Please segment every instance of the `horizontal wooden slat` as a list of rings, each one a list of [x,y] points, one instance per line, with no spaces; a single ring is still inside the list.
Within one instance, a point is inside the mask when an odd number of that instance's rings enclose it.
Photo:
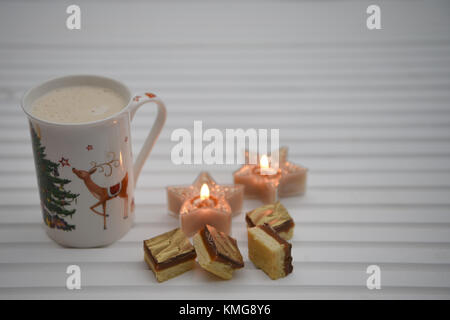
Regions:
[[[311,157],[324,156],[389,156],[393,157],[400,156],[425,156],[429,155],[438,156],[450,156],[450,141],[414,142],[416,141],[394,142],[371,142],[369,143],[361,141],[349,142],[343,142],[331,142],[327,143],[305,142],[291,143],[290,145],[293,149],[290,153],[293,158]],[[31,152],[31,146],[24,144],[18,144],[13,142],[5,143],[4,141],[3,146],[8,149],[8,153],[1,154],[0,158],[29,157]],[[157,157],[166,159],[171,162],[171,152],[179,141],[164,144],[160,143],[152,152],[152,157]],[[193,162],[194,156],[198,154],[192,151],[191,162]],[[134,144],[134,150],[139,150],[138,145]],[[226,162],[224,157],[221,162]],[[203,147],[208,145],[204,142]]]
[[[377,128],[367,128],[363,130],[359,128],[336,128],[332,129],[319,127],[320,128],[280,128],[280,143],[311,142],[317,143],[334,142],[356,142],[360,141],[375,142],[383,142],[390,143],[395,142],[399,143],[403,142],[446,141],[450,141],[450,127],[438,127],[432,130],[428,128],[384,128],[381,131]],[[0,128],[0,142],[13,143],[29,144],[30,140],[30,134],[27,130],[10,128]],[[132,128],[132,141],[138,144],[143,143],[148,129],[140,127],[140,128]],[[168,130],[164,130],[158,139],[158,144],[165,143],[175,143],[178,141],[171,141],[171,132]],[[193,135],[193,123],[186,127]],[[445,117],[448,113],[436,113]],[[200,141],[191,137],[192,141]],[[209,128],[204,128],[205,131]]]
[[[330,129],[337,127],[339,128],[352,127],[362,128],[367,127],[377,128],[390,127],[435,126],[445,126],[449,124],[450,120],[450,113],[410,114],[406,112],[402,113],[386,114],[371,114],[369,118],[366,114],[354,114],[350,116],[347,114],[332,114],[319,117],[316,115],[303,115],[297,118],[289,118],[289,113],[278,113],[276,112],[272,115],[266,113],[258,114],[250,114],[245,118],[236,116],[230,112],[214,118],[214,115],[206,115],[202,117],[201,114],[187,114],[182,118],[171,118],[167,120],[167,128],[186,128],[193,129],[194,121],[198,120],[202,120],[204,129],[211,128],[241,128],[245,129],[252,128],[258,129],[277,128],[282,130],[284,128],[295,128],[326,127]],[[26,127],[27,123],[26,118],[21,114],[7,115],[1,117],[0,122],[3,128],[16,127],[20,126]],[[132,124],[137,128],[149,128],[149,115],[142,117],[136,117]]]
[[[410,172],[404,173],[386,172],[388,173],[376,172],[353,172],[333,173],[328,172],[326,173],[314,173],[309,175],[308,180],[308,187],[313,189],[338,188],[357,188],[366,189],[389,188],[394,189],[435,188],[450,189],[450,173],[443,172],[429,173],[416,173]],[[144,172],[139,178],[141,182],[139,187],[146,188],[161,188],[161,180],[167,185],[188,184],[194,180],[195,176],[192,172],[180,172],[176,175],[170,175],[169,171],[159,172],[156,171],[148,174]],[[30,174],[4,173],[3,177],[9,181],[8,185],[0,186],[0,190],[17,189],[28,190],[26,189],[35,188],[35,182],[36,178],[34,173]],[[232,170],[228,172],[211,172],[217,181],[231,183],[232,181]]]
[[[450,216],[448,213],[450,209],[450,205],[442,206],[395,205],[356,205],[346,206],[342,205],[317,206],[299,205],[291,204],[287,207],[291,215],[295,220],[299,227],[304,223],[311,224],[335,224],[338,226],[342,224],[387,224],[391,224],[402,227],[411,226],[418,226],[432,224],[441,224],[448,225],[450,222]],[[33,204],[28,204],[0,205],[0,216],[3,223],[15,225],[26,224],[37,224],[42,222],[42,216],[38,202]],[[167,214],[167,204],[155,205],[140,204],[136,207],[135,220],[136,225],[144,224],[159,223],[163,222],[174,223],[174,217]],[[244,213],[261,205],[257,200],[247,200],[244,204],[243,211]],[[233,219],[238,222],[242,219],[238,216]]]
[[[302,242],[294,246],[292,250],[293,260],[303,262],[333,262],[368,263],[419,263],[450,264],[450,246],[433,244],[395,244],[389,243],[385,244],[375,243],[330,243]],[[16,243],[0,244],[0,263],[31,263],[46,262],[81,263],[85,261],[98,262],[109,262],[142,261],[142,249],[141,244],[121,242],[105,248],[87,249],[74,249],[68,250],[53,243]],[[241,252],[244,257],[248,256],[247,247],[241,246]]]
[[[0,289],[0,296],[4,299],[41,299],[58,297],[58,299],[103,299],[107,297],[111,299],[164,299],[168,300],[177,299],[185,300],[187,296],[191,299],[211,299],[211,295],[219,299],[225,299],[229,300],[236,299],[236,290],[223,287],[217,290],[217,284],[214,288],[193,285],[187,286],[167,286],[162,290],[157,290],[153,287],[112,286],[106,287],[100,286],[87,288],[83,291],[77,290],[68,290],[64,288],[56,288],[46,287],[34,288],[30,287],[24,288],[10,288]],[[432,299],[445,299],[449,294],[449,289],[433,288],[387,288],[383,290],[367,290],[367,288],[335,286],[309,287],[299,286],[294,288],[296,298],[301,299],[418,299],[425,297]],[[274,286],[272,282],[268,285],[260,285],[256,287],[243,287],[239,289],[239,294],[243,296],[250,296],[254,299],[261,299],[270,300],[275,296],[279,299],[292,299],[292,292],[283,286]]]
[[[446,172],[450,171],[450,156],[417,156],[413,157],[409,156],[399,156],[395,157],[387,155],[383,156],[359,157],[352,156],[328,157],[297,155],[299,156],[291,156],[290,160],[295,163],[302,163],[307,166],[311,173],[320,172],[326,173],[330,172],[335,173],[343,172],[352,173],[363,173],[368,171],[376,173],[388,173],[395,172],[399,173]],[[143,168],[143,173],[150,174],[154,172],[179,173],[191,174],[192,179],[193,178],[202,170],[211,171],[212,173],[225,172],[229,174],[228,178],[231,179],[231,173],[238,169],[240,165],[175,165],[165,159],[158,158],[152,155]],[[13,165],[18,175],[26,173],[33,174],[35,173],[33,158],[30,145],[30,151],[27,156],[19,157],[0,157],[0,173],[11,173],[11,165]],[[183,180],[184,184],[190,182],[194,179]]]
[[[404,189],[374,188],[363,189],[358,187],[353,188],[320,188],[308,193],[308,196],[301,198],[285,198],[284,202],[288,205],[294,203],[305,205],[324,206],[337,205],[346,205],[350,206],[357,205],[450,205],[450,199],[448,196],[448,190],[434,190],[425,188],[421,189]],[[13,205],[17,203],[24,204],[34,204],[39,202],[36,190],[31,190],[25,189],[19,192],[15,190],[4,190],[0,195],[0,203],[7,205]],[[136,201],[141,204],[163,204],[166,200],[166,192],[164,187],[152,188],[143,188],[141,187],[136,190]]]
[[[290,242],[295,246],[304,243],[312,243],[316,244],[327,243],[353,243],[357,245],[364,242],[376,244],[436,244],[450,246],[450,221],[446,224],[393,224],[387,223],[381,224],[373,223],[305,223],[297,224],[294,236]],[[31,224],[6,224],[0,227],[0,244],[17,243],[31,243],[35,244],[48,242],[48,238],[42,231],[41,222]],[[177,218],[169,217],[162,217],[159,222],[141,223],[136,225],[121,241],[133,243],[137,246],[143,239],[155,236],[162,230],[169,230],[175,228],[178,224]],[[243,222],[244,218],[240,215],[234,218],[232,234],[242,246],[246,246],[247,242],[246,227]],[[99,217],[98,222],[100,227],[103,222]],[[83,215],[92,213],[79,213]],[[26,234],[26,239],[22,236]]]
[[[280,280],[278,285],[283,287],[304,286],[316,287],[325,286],[363,287],[367,276],[365,270],[367,266],[363,264],[339,264],[295,263],[295,268],[301,269],[303,273],[294,273],[288,278]],[[150,287],[156,284],[154,277],[143,261],[129,262],[108,264],[104,263],[83,263],[79,264],[82,271],[83,279],[82,283],[83,289],[99,286],[111,287],[118,286]],[[27,264],[28,268],[20,264],[11,263],[2,265],[3,272],[0,276],[0,288],[21,287],[30,288],[29,283],[33,283],[32,287],[50,287],[59,288],[64,287],[67,275],[65,271],[67,265],[63,263],[45,264]],[[383,270],[383,289],[395,287],[426,287],[431,284],[436,288],[444,288],[448,287],[450,269],[436,268],[432,266],[427,266],[431,271],[424,270],[418,265],[404,269],[395,265],[386,264],[379,267]],[[247,269],[237,271],[234,276],[238,281],[233,282],[230,286],[255,286],[255,283],[267,284],[271,281],[262,271],[255,269],[251,262]],[[169,281],[161,285],[165,288],[175,286],[188,286],[194,282],[196,286],[203,286],[209,282],[212,277],[204,273],[198,267],[192,271],[179,277],[177,282]],[[105,273],[105,267],[114,272],[122,272],[121,277],[115,277],[111,278],[109,274]],[[414,282],[404,281],[409,278],[413,278]],[[33,273],[33,268],[40,271]],[[442,279],[447,279],[443,283]]]

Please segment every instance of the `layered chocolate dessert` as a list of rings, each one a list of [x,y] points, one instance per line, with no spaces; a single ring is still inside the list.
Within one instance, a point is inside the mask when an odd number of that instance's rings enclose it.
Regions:
[[[162,282],[177,276],[191,269],[195,266],[196,253],[194,248],[181,229],[178,228],[147,240],[144,240],[144,258],[146,262],[155,274],[156,278],[159,282]]]
[[[248,229],[248,242],[249,258],[257,267],[261,269],[273,280],[285,277],[293,271],[291,251],[291,244],[281,237],[269,224],[265,223]]]
[[[255,209],[251,211],[246,214],[246,221],[249,228],[264,224],[266,223],[272,227],[283,239],[288,240],[293,237],[294,227],[295,225],[293,220],[289,214],[287,210],[279,201],[275,203],[266,205]]]
[[[198,257],[198,261],[201,267],[210,272],[223,279],[232,279],[233,271],[236,269],[244,267],[243,257],[242,256],[237,245],[237,241],[226,234],[207,224],[204,228],[199,231],[194,237],[194,246]]]

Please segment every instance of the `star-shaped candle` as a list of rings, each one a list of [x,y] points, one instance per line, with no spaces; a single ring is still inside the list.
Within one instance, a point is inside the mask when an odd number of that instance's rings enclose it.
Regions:
[[[278,166],[272,166],[270,156],[264,154],[257,157],[257,164],[251,164],[249,160],[249,155],[246,151],[246,164],[234,173],[234,182],[245,186],[244,192],[247,197],[252,198],[259,198],[262,202],[267,204],[276,202],[279,197],[285,197],[304,194],[306,190],[307,169],[303,167],[294,164],[287,161],[287,148],[283,147],[278,152],[279,162]]]
[[[231,217],[241,212],[243,199],[244,189],[243,185],[218,185],[207,172],[202,172],[197,178],[192,185],[186,186],[167,186],[168,208],[172,214],[179,214],[181,227],[187,236],[192,236],[197,231],[202,228],[207,224],[214,226],[219,230],[228,234],[231,232]]]

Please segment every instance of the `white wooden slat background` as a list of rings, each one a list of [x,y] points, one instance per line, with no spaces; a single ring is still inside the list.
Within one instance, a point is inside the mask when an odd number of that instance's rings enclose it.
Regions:
[[[374,1],[173,1],[76,1],[82,7],[82,31],[68,31],[65,27],[67,1],[21,1],[0,2],[0,298],[141,298],[146,299],[249,298],[298,299],[307,298],[450,298],[450,20],[450,3],[443,1],[376,1],[382,8],[382,30],[370,31],[365,27],[366,7]],[[27,122],[19,107],[20,98],[27,88],[51,77],[72,73],[93,73],[119,78],[136,91],[151,89],[164,99],[169,111],[167,124],[143,171],[136,194],[136,225],[122,240],[106,248],[88,249],[64,249],[50,241],[42,229]],[[207,128],[281,128],[281,144],[289,146],[291,160],[310,168],[308,191],[304,197],[282,200],[297,223],[293,240],[294,273],[285,279],[272,281],[248,261],[244,216],[234,217],[233,230],[246,261],[246,266],[229,282],[218,281],[199,269],[162,284],[157,283],[143,261],[141,240],[176,227],[177,220],[167,215],[164,190],[166,185],[192,182],[200,170],[209,170],[219,182],[230,183],[236,166],[177,166],[170,163],[171,131],[180,127],[192,129],[194,120],[202,120]],[[138,114],[133,129],[133,150],[138,151],[153,116],[152,110],[143,108]],[[77,263],[82,269],[82,291],[65,290],[66,266]],[[367,290],[365,269],[371,264],[380,265],[382,272],[382,290]],[[249,210],[259,205],[258,201],[246,201],[244,210]]]

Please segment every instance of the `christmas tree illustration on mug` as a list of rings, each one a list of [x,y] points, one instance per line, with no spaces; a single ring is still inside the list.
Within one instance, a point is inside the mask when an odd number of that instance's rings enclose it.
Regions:
[[[45,224],[49,227],[67,231],[75,230],[75,225],[69,223],[64,219],[69,218],[77,211],[73,208],[71,209],[66,208],[75,201],[80,194],[74,194],[63,187],[72,181],[68,179],[63,179],[59,177],[59,170],[60,166],[70,166],[68,159],[61,158],[58,164],[46,158],[45,147],[41,145],[40,135],[38,135],[32,125],[30,125],[31,130],[32,144],[35,156],[35,163],[41,202],[42,213]]]
[[[117,168],[121,162],[115,158],[115,152],[109,152],[108,154],[112,159],[109,161],[97,164],[95,161],[91,162],[91,168],[88,170],[79,170],[75,168],[71,169],[78,178],[82,179],[89,192],[99,201],[90,206],[91,211],[103,217],[104,225],[104,229],[107,229],[106,219],[109,215],[106,212],[106,202],[116,197],[123,198],[125,201],[123,219],[128,218],[128,195],[127,191],[128,185],[128,174],[127,172],[120,182],[108,187],[102,187],[98,185],[92,180],[91,175],[98,171],[103,172],[106,177],[111,176],[113,168]],[[102,207],[102,212],[95,209],[101,205]]]

